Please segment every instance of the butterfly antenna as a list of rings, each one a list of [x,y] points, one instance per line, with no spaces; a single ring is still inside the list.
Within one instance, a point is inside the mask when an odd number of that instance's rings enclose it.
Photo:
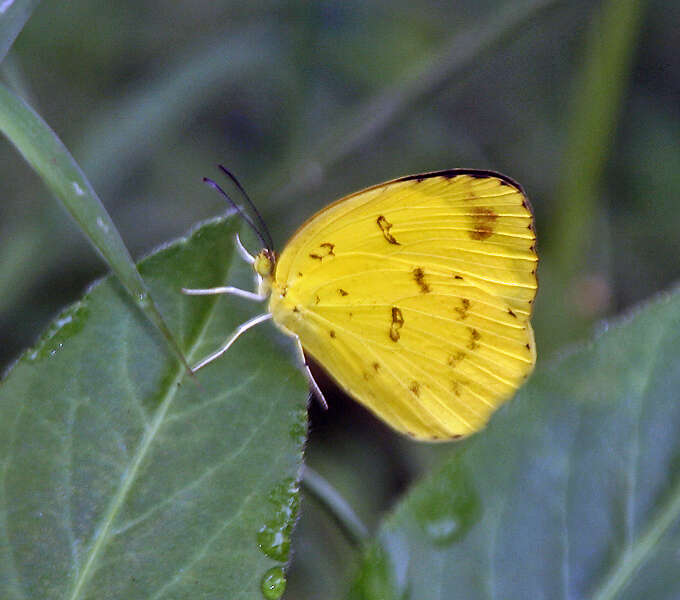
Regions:
[[[271,243],[267,241],[248,214],[238,205],[232,200],[230,196],[226,193],[222,187],[210,178],[204,177],[203,181],[218,191],[243,218],[245,221],[252,229],[262,244],[263,248],[271,249]]]
[[[263,232],[264,232],[269,243],[266,247],[270,250],[273,250],[273,241],[267,226],[263,218],[245,190],[238,180],[227,168],[220,164],[218,167],[237,187],[241,193],[250,208],[256,216]]]

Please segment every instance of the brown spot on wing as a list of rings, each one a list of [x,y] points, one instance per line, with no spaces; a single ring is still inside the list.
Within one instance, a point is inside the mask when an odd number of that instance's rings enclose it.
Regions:
[[[472,350],[476,350],[479,346],[478,342],[481,338],[481,334],[474,328],[470,328],[470,341],[468,344],[468,348]]]
[[[430,286],[426,283],[424,270],[420,267],[418,267],[413,270],[413,275],[414,279],[420,288],[422,293],[429,293],[431,290]]]
[[[389,232],[393,225],[381,214],[377,219],[377,223],[383,235],[389,244],[400,245],[396,238]]]
[[[343,289],[339,288],[338,291],[339,294],[344,297],[348,295],[348,292]]]
[[[457,351],[449,356],[448,360],[448,364],[453,367],[454,367],[468,355],[463,351]]]
[[[513,317],[516,318],[517,318],[516,314],[511,310],[513,309],[508,308],[508,314]]]
[[[397,342],[400,338],[400,330],[403,326],[404,320],[401,310],[396,307],[391,308],[392,321],[390,327],[389,336],[392,341]]]
[[[331,256],[335,256],[334,251],[335,244],[330,243],[326,242],[319,245],[320,251],[318,252],[308,254],[310,258],[321,261],[325,258]]]
[[[463,277],[459,275],[456,275],[455,274],[454,279],[459,280],[463,280]]]
[[[373,362],[372,365],[373,369],[377,372],[379,372],[380,368],[380,364],[377,362]]]
[[[336,332],[334,330],[330,330],[329,334],[331,338],[335,338],[336,336]]]
[[[418,381],[412,381],[410,385],[409,384],[409,389],[415,396],[419,397],[420,395],[420,385]]]
[[[467,317],[467,313],[470,307],[470,300],[464,297],[461,301],[461,307],[455,307],[454,310],[458,315],[458,320],[463,320]]]
[[[498,216],[491,208],[485,207],[474,207],[472,210],[473,214],[472,218],[473,224],[473,229],[470,233],[470,238],[477,240],[483,240],[489,238],[494,232],[495,221],[497,220]]]

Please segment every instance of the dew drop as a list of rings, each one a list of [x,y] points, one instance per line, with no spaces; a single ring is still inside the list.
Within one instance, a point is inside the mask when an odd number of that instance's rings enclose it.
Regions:
[[[284,593],[286,585],[286,578],[282,567],[273,567],[266,572],[262,578],[261,583],[261,589],[263,596],[266,600],[278,600]]]
[[[443,516],[438,519],[430,521],[424,523],[424,527],[426,532],[431,539],[437,543],[441,542],[446,543],[450,540],[454,539],[460,527],[460,522],[454,517],[449,517]]]
[[[290,538],[299,506],[299,489],[297,481],[291,478],[285,480],[279,484],[270,492],[268,500],[275,508],[274,515],[257,531],[257,545],[266,556],[278,561],[287,562],[290,549]]]
[[[151,302],[147,291],[142,291],[137,294],[137,302],[140,306],[144,307],[150,304]]]
[[[74,190],[77,196],[83,196],[85,192],[84,191],[78,183],[79,182],[73,181],[72,184]]]
[[[96,221],[99,228],[106,233],[110,232],[109,231],[109,227],[104,221],[101,217],[97,217]]]
[[[50,357],[55,356],[58,352],[63,346],[63,343],[59,342],[59,343],[49,350],[49,355]]]
[[[36,346],[27,353],[24,357],[30,362],[40,361],[39,360],[56,356],[64,346],[64,342],[82,329],[87,312],[84,304],[80,303],[67,308],[56,318],[49,325]]]
[[[275,560],[283,561],[287,561],[290,548],[290,539],[286,534],[284,528],[275,523],[274,525],[268,524],[264,525],[257,533],[257,542],[259,547],[265,555]]]
[[[414,504],[414,515],[426,536],[433,544],[441,546],[450,544],[463,538],[467,532],[479,519],[481,515],[481,505],[471,477],[460,461],[451,463],[434,479],[420,489],[418,495],[413,498]]]

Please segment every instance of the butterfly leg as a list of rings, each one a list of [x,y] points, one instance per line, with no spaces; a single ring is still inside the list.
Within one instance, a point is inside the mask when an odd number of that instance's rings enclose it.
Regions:
[[[267,296],[263,296],[259,294],[231,286],[221,286],[223,287],[207,288],[182,288],[182,293],[189,295],[211,295],[226,294],[233,295],[260,302],[266,300]]]
[[[249,329],[263,322],[272,318],[272,313],[266,313],[252,318],[238,326],[236,330],[231,334],[220,348],[203,359],[193,366],[192,370],[195,372],[218,358],[225,353],[236,340],[245,332]]]
[[[182,293],[189,295],[212,295],[227,294],[242,297],[254,301],[264,301],[268,296],[244,290],[231,286],[222,286],[211,288],[182,288]],[[242,259],[252,265],[256,259],[246,250],[242,243],[238,234],[236,234],[235,239],[236,248]],[[256,273],[256,289],[259,289],[260,278]]]
[[[328,404],[319,386],[315,380],[306,360],[302,346],[298,338],[296,338],[297,346],[301,363],[311,389],[311,394],[315,396],[325,410],[328,410]]]
[[[254,256],[249,253],[243,245],[241,241],[238,232],[235,236],[235,244],[237,251],[243,260],[248,263],[252,265],[256,260]]]

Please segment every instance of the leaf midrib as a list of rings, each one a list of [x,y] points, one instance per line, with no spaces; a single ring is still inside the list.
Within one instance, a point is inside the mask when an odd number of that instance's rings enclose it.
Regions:
[[[146,429],[144,437],[135,454],[134,458],[121,486],[114,496],[110,505],[103,519],[104,526],[99,531],[95,542],[92,546],[87,559],[75,582],[72,593],[68,596],[68,600],[78,600],[81,592],[89,581],[92,569],[99,554],[110,538],[110,532],[116,517],[134,481],[140,466],[165,419],[166,414],[176,395],[184,375],[184,369],[181,364],[177,363],[177,371],[163,395],[163,400],[150,427]],[[205,314],[204,321],[195,339],[189,346],[187,357],[193,363],[193,354],[202,342],[214,315],[218,299],[215,297]],[[230,269],[231,261],[223,261],[227,267],[221,278],[224,282]]]
[[[592,596],[593,600],[607,600],[615,598],[627,583],[630,577],[645,561],[656,545],[666,532],[675,522],[680,515],[680,482],[673,489],[669,500],[657,515],[644,535],[634,544],[616,569],[597,592]]]
[[[610,573],[592,596],[592,600],[612,600],[628,583],[630,578],[647,559],[648,555],[653,552],[655,546],[669,528],[680,515],[680,482],[675,485],[670,494],[669,499],[652,519],[645,533],[630,545],[626,552],[621,553],[622,558],[614,569]],[[654,365],[659,355],[658,351],[666,337],[671,333],[673,329],[661,329],[656,345],[655,352],[650,353],[651,358],[646,379],[640,393],[642,403],[650,383],[651,374],[654,369]]]

